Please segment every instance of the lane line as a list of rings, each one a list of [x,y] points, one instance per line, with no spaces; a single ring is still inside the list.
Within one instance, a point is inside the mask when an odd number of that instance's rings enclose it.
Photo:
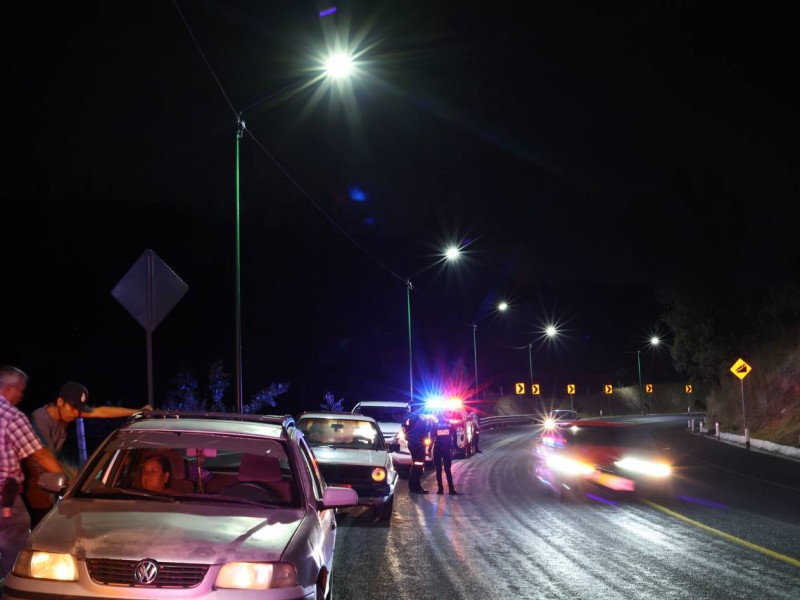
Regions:
[[[796,567],[800,567],[800,560],[785,555],[742,539],[699,522],[685,516],[653,502],[649,500],[643,499],[642,502],[655,509],[663,513],[673,517],[732,542],[774,558],[780,560]]]

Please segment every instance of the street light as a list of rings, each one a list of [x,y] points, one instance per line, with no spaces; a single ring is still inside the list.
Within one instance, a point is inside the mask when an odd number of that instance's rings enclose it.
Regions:
[[[558,335],[558,331],[555,325],[548,325],[543,332],[545,338],[552,339]],[[532,353],[532,349],[533,343],[529,341],[528,345],[529,365],[530,377],[530,381],[531,387],[533,384],[533,372]]]
[[[637,356],[637,362],[639,382],[639,388],[640,410],[641,414],[644,415],[643,396],[642,374],[641,367],[641,360],[640,356],[642,348],[636,350]],[[659,344],[660,340],[657,336],[652,336],[649,341],[649,345],[642,349],[645,349],[648,347],[654,347]]]
[[[418,271],[406,279],[405,283],[406,289],[407,318],[408,338],[409,364],[409,403],[414,403],[413,355],[412,334],[411,297],[413,286],[410,278],[416,276],[443,262],[456,262],[460,258],[462,247],[453,245],[446,248],[442,254],[440,259],[432,264]]]
[[[476,398],[477,396],[479,388],[477,349],[477,322],[472,322],[473,336],[473,343],[474,365],[475,389]],[[508,303],[502,301],[497,304],[496,309],[499,312],[505,312],[508,308]],[[484,318],[490,315],[485,315]]]
[[[236,402],[237,412],[243,412],[243,379],[242,356],[241,313],[241,236],[240,213],[240,143],[247,126],[242,118],[242,112],[237,113],[236,132],[235,157],[235,329],[235,342],[236,346],[235,359],[236,366],[235,385]],[[346,52],[339,51],[330,54],[322,60],[323,66],[323,74],[316,79],[328,78],[332,80],[340,80],[345,79],[353,73],[354,67],[352,56]],[[247,107],[251,109],[262,102],[258,102]]]

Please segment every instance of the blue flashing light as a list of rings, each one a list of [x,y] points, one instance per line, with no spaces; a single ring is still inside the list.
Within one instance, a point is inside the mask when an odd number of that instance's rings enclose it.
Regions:
[[[329,16],[330,15],[336,13],[337,9],[336,7],[332,7],[332,8],[327,9],[320,12],[319,15],[321,17]]]

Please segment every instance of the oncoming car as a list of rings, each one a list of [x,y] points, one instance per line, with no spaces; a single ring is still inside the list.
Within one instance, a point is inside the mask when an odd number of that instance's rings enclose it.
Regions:
[[[390,521],[393,512],[394,492],[398,476],[394,469],[387,445],[375,420],[365,415],[340,412],[306,412],[298,416],[297,426],[303,433],[317,460],[325,481],[332,485],[351,488],[357,492],[359,505],[372,507],[380,520]]]
[[[63,496],[31,533],[3,587],[4,600],[33,600],[110,598],[145,599],[180,598],[234,600],[250,598],[303,598],[317,600],[330,597],[336,528],[336,507],[354,506],[359,499],[353,490],[326,486],[310,449],[290,417],[207,413],[201,414],[156,411],[139,414],[106,438],[69,486],[63,473],[42,474],[39,486]],[[143,464],[160,463],[159,487],[143,477]]]
[[[567,495],[581,498],[592,492],[621,496],[655,495],[667,498],[671,492],[672,465],[668,452],[656,447],[655,443],[634,426],[622,423],[588,420],[565,421],[543,426],[536,438],[534,448],[534,466],[536,479],[561,498]]]

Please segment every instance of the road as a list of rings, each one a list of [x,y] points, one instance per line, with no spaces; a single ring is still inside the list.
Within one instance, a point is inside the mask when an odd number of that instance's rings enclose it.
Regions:
[[[562,502],[544,493],[534,481],[531,454],[532,426],[517,426],[482,432],[482,454],[453,462],[453,473],[459,496],[409,495],[405,480],[398,485],[394,516],[389,524],[377,522],[365,508],[340,513],[335,562],[334,598],[349,600],[433,598],[437,600],[484,598],[499,600],[524,598],[571,599],[800,599],[800,462],[754,452],[688,433],[684,417],[639,417],[640,426],[649,428],[655,438],[670,448],[677,460],[675,499],[660,504],[648,500],[607,503],[589,500]],[[426,471],[423,483],[431,491],[436,489],[433,473]]]

